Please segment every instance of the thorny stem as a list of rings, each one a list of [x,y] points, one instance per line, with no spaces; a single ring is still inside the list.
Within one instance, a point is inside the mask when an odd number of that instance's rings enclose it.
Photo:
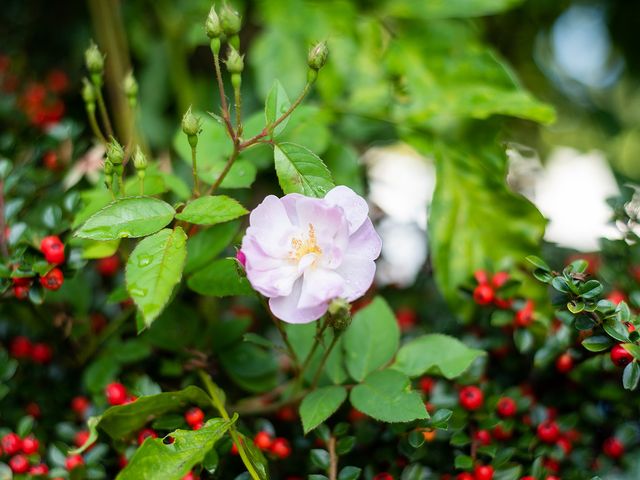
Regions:
[[[114,133],[109,117],[101,90],[101,89],[97,84],[95,90],[96,91],[97,101],[102,121],[104,125],[108,136],[111,137],[115,134]]]
[[[216,76],[219,90],[222,113],[223,120],[227,128],[228,133],[231,139],[236,143],[237,138],[230,120],[230,115],[227,102],[223,83],[221,70],[220,66],[219,55],[214,53],[214,63]]]
[[[3,257],[9,257],[9,254],[7,246],[6,228],[6,224],[4,214],[4,180],[0,180],[0,247]]]
[[[197,169],[196,152],[197,146],[191,146],[192,166],[192,171],[194,182],[194,193],[196,197],[200,197],[200,190],[199,179]]]
[[[211,195],[220,185],[228,173],[238,156],[240,152],[237,143],[234,146],[234,150],[229,158],[226,163],[222,171],[216,180],[211,186],[208,190],[206,194]]]
[[[223,401],[219,397],[218,393],[215,386],[208,375],[203,370],[199,370],[198,372],[209,393],[213,406],[217,409],[222,418],[226,421],[230,421],[229,415],[225,408]],[[229,428],[229,432],[241,458],[250,476],[255,480],[260,480],[259,476],[255,470],[248,456],[244,445],[237,432],[234,423]]]
[[[336,438],[333,436],[331,436],[328,443],[328,450],[330,458],[330,463],[328,471],[329,480],[337,480],[337,476],[338,458],[335,451],[336,443]]]

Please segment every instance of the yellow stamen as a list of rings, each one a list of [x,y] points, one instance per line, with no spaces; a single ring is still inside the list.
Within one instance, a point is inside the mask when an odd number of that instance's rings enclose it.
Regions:
[[[292,249],[289,253],[289,257],[293,260],[298,261],[306,255],[312,253],[320,255],[322,251],[317,243],[314,226],[309,223],[308,234],[306,239],[295,238],[291,239]]]

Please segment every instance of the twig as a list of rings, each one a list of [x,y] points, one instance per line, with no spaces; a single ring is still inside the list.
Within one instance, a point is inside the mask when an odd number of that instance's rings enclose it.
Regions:
[[[328,471],[329,480],[337,480],[337,476],[338,458],[335,451],[336,443],[336,438],[333,436],[331,436],[328,443],[328,450],[330,458],[330,463]]]
[[[115,134],[114,133],[109,117],[101,90],[100,86],[96,85],[95,91],[96,91],[98,107],[100,112],[101,118],[106,130],[108,136],[111,137]]]
[[[220,65],[219,56],[217,53],[214,53],[214,64],[217,81],[219,90],[222,113],[222,117],[227,128],[228,133],[231,139],[236,143],[236,135],[233,129],[230,119],[230,115],[226,98]]]
[[[87,113],[89,120],[90,126],[94,134],[99,140],[103,145],[107,146],[107,141],[100,129],[95,116],[95,110],[91,110],[87,109]]]
[[[341,333],[342,332],[336,333],[334,329],[334,335],[332,340],[330,344],[324,353],[321,359],[320,364],[313,378],[311,385],[311,390],[315,389],[327,360],[338,341]]]

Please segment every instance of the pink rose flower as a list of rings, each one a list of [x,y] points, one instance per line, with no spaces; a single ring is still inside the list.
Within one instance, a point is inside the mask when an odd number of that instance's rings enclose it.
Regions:
[[[368,206],[365,200],[346,186],[338,186],[329,191],[323,199],[307,197],[299,194],[289,194],[281,198],[270,195],[251,212],[249,226],[243,239],[241,251],[245,255],[247,277],[254,289],[269,299],[269,306],[276,317],[288,323],[307,323],[318,319],[324,315],[331,301],[339,297],[351,302],[362,296],[372,284],[376,268],[374,261],[380,254],[381,240],[368,217]]]

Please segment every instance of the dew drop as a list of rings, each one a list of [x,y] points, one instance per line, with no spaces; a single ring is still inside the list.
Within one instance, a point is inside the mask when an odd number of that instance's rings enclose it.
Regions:
[[[127,231],[122,231],[119,233],[119,237],[122,238],[127,238],[131,237],[131,233]]]
[[[132,296],[140,298],[140,297],[144,297],[147,295],[148,291],[147,289],[139,287],[135,285],[130,287],[129,291]]]
[[[147,266],[151,263],[152,259],[151,255],[145,254],[140,254],[138,257],[138,265],[139,267],[143,267]]]

